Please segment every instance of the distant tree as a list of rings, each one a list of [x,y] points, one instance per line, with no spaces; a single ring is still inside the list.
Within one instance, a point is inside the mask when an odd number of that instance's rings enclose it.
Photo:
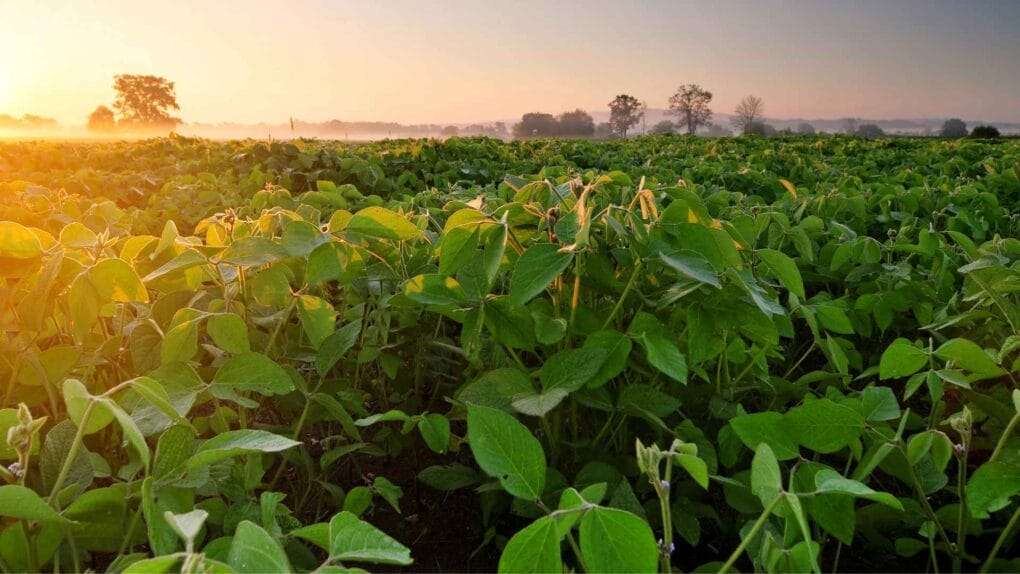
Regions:
[[[959,138],[966,137],[968,134],[966,123],[962,120],[958,118],[952,118],[944,122],[940,133],[941,137],[948,138]]]
[[[609,123],[613,132],[625,138],[629,130],[635,126],[641,119],[643,115],[641,108],[641,102],[632,96],[623,94],[617,96],[609,103],[610,113]]]
[[[843,118],[843,129],[844,133],[851,135],[856,134],[859,124],[859,119],[851,117]]]
[[[854,133],[858,137],[870,139],[885,137],[886,134],[883,129],[876,124],[872,123],[859,125]]]
[[[520,122],[514,125],[513,130],[514,137],[519,138],[544,137],[550,137],[556,135],[558,128],[558,123],[555,117],[547,113],[533,112],[524,114]]]
[[[594,137],[601,139],[606,139],[614,137],[615,134],[611,125],[609,122],[601,122],[596,125],[595,130]]]
[[[777,135],[777,131],[775,127],[762,121],[754,121],[742,132],[746,135],[755,135],[767,137],[771,137]]]
[[[440,132],[442,136],[447,137],[451,137],[459,135],[459,127],[452,125],[447,125]]]
[[[970,134],[970,137],[984,139],[995,139],[1001,137],[999,130],[995,127],[990,125],[980,125],[973,128]]]
[[[703,89],[697,84],[682,84],[678,88],[676,93],[669,98],[669,112],[678,117],[677,125],[681,128],[685,128],[690,135],[695,134],[699,127],[707,125],[711,119],[713,113],[708,105],[714,97],[712,93]]]
[[[748,95],[737,105],[734,111],[734,116],[731,121],[736,128],[745,134],[750,134],[752,129],[761,118],[764,112],[764,104],[762,99],[753,95]]]
[[[29,129],[54,129],[59,127],[59,123],[55,119],[31,114],[25,114],[20,121],[22,127]]]
[[[669,134],[675,134],[677,126],[673,123],[667,120],[664,120],[659,122],[652,127],[650,131],[651,134],[656,134],[660,135]]]
[[[648,105],[646,101],[642,100],[640,105],[641,123],[641,133],[644,134],[648,133],[647,126],[647,117]]]
[[[719,124],[715,123],[709,123],[707,126],[706,136],[711,137],[729,137],[733,135],[732,131]]]
[[[87,128],[91,131],[101,132],[115,130],[116,124],[114,113],[111,109],[104,105],[100,105],[89,115],[88,119]]]
[[[178,118],[169,115],[170,110],[180,111],[175,92],[175,84],[164,78],[150,75],[115,75],[114,88],[118,94],[112,107],[120,114],[120,122],[130,125],[149,127],[172,128],[182,121]]]
[[[591,115],[585,111],[580,109],[577,109],[560,114],[558,121],[558,135],[581,137],[589,137],[593,135],[595,131],[595,122]]]
[[[797,125],[797,133],[805,135],[812,135],[816,133],[816,131],[813,125],[807,122],[803,122]]]

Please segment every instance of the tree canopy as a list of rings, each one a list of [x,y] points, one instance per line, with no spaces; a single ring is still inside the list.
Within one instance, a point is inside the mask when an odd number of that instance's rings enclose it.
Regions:
[[[694,135],[698,128],[708,124],[713,113],[708,105],[714,96],[711,92],[703,89],[697,84],[682,84],[669,100],[669,111],[678,117],[678,124],[680,128],[685,128],[688,134]]]
[[[644,114],[643,105],[638,99],[630,95],[622,94],[615,97],[609,104],[610,114],[610,118],[609,122],[614,133],[622,137],[626,137],[628,131],[632,128],[640,121]]]
[[[119,121],[124,124],[143,127],[172,127],[182,121],[170,115],[170,111],[180,111],[175,92],[175,84],[165,78],[151,75],[133,75],[123,74],[115,77],[114,88],[117,94],[113,107],[120,116]]]

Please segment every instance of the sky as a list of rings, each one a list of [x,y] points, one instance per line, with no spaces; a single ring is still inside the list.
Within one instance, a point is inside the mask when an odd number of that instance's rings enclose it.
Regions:
[[[139,0],[0,0],[0,113],[45,115],[68,125],[81,125],[92,108],[114,101],[113,76],[120,73],[157,74],[175,81],[182,119],[189,122],[281,122],[290,117],[316,122],[330,119],[449,123],[511,119],[529,111],[602,110],[617,93],[629,93],[661,109],[679,84],[695,82],[714,92],[713,109],[726,114],[748,93],[763,97],[768,118],[884,118],[959,117],[1000,121],[1020,121],[1020,1],[862,0],[818,1],[638,1],[334,0],[177,0],[168,3]]]

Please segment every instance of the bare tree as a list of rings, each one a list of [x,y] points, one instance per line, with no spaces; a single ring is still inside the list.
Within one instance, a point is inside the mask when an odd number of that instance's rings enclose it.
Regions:
[[[639,122],[643,116],[643,112],[641,109],[641,102],[634,97],[626,94],[617,95],[609,104],[610,112],[610,118],[609,122],[613,132],[623,137],[627,137],[627,132]]]
[[[699,127],[708,125],[713,113],[708,106],[713,97],[712,93],[703,89],[697,84],[682,84],[669,100],[669,112],[677,116],[679,127],[686,128],[688,134],[694,135]]]
[[[764,104],[762,99],[753,95],[748,95],[741,100],[734,110],[734,116],[731,121],[735,128],[739,129],[744,134],[749,134],[756,123],[760,123],[761,118],[764,112]]]

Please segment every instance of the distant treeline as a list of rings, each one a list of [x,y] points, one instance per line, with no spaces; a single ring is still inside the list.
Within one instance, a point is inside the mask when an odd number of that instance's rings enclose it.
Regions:
[[[47,130],[56,129],[60,127],[56,119],[27,114],[19,118],[5,114],[0,114],[0,129],[23,130]]]

